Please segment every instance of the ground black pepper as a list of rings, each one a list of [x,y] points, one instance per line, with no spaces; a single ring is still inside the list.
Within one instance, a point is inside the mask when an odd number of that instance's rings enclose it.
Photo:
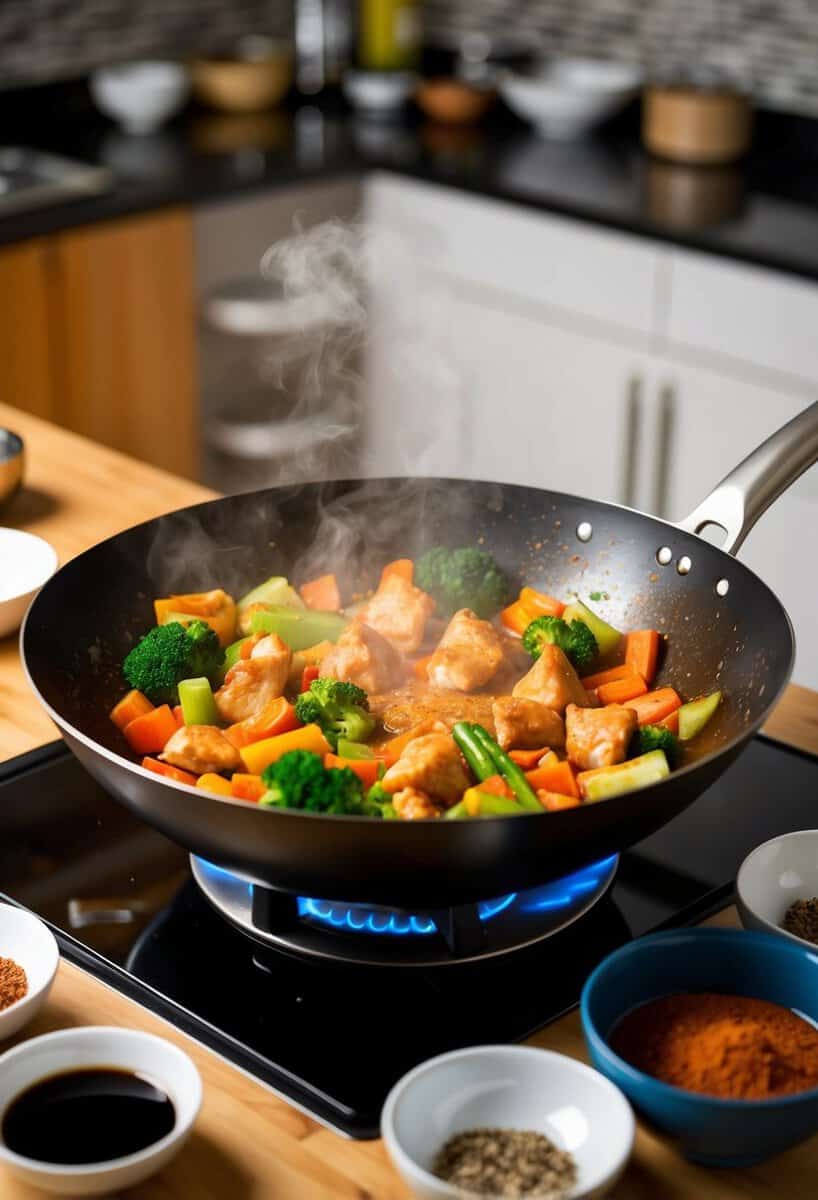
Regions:
[[[28,990],[28,983],[25,971],[13,959],[0,957],[0,1011],[8,1007],[15,1002],[25,996]]]
[[[787,910],[782,925],[784,930],[798,937],[818,945],[818,896],[809,899],[799,900],[792,903]]]
[[[449,1138],[435,1160],[433,1171],[440,1178],[475,1195],[490,1195],[496,1197],[535,1197],[539,1200],[560,1200],[576,1181],[576,1166],[571,1155],[555,1146],[545,1135],[535,1131],[495,1128],[479,1128],[463,1131]]]

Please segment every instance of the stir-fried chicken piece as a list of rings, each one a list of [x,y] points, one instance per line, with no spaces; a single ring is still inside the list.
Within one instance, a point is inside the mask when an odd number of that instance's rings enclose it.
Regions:
[[[231,725],[255,716],[272,700],[281,696],[287,683],[292,651],[276,634],[264,636],[253,648],[250,658],[238,661],[227,673],[224,684],[214,695],[220,716]],[[265,650],[258,654],[261,647]]]
[[[582,707],[592,707],[596,702],[584,688],[573,667],[561,649],[554,644],[545,643],[539,657],[528,672],[512,689],[512,696],[535,700],[561,714],[569,703]]]
[[[491,623],[481,619],[470,609],[462,609],[454,614],[428,664],[427,673],[429,681],[433,686],[467,692],[472,691],[489,682],[504,662],[505,658],[502,639]]]
[[[558,713],[537,701],[522,697],[505,696],[495,699],[492,708],[493,721],[497,740],[502,748],[536,749],[542,747],[561,748],[565,743],[565,733],[564,722]]]
[[[383,636],[399,651],[405,655],[414,653],[423,641],[426,623],[434,608],[434,602],[429,595],[400,575],[392,574],[385,578],[361,613],[362,619]]]
[[[342,632],[336,644],[325,656],[321,664],[321,676],[354,683],[369,693],[386,691],[396,686],[404,677],[404,668],[402,659],[391,643],[377,631],[360,620],[356,620]]]
[[[449,734],[431,733],[414,739],[407,744],[397,762],[386,771],[382,781],[383,787],[393,794],[409,787],[431,795],[448,807],[457,802],[471,782],[456,745]]]
[[[160,758],[172,765],[196,774],[241,771],[242,761],[238,751],[218,727],[209,725],[190,725],[179,728],[169,739]]]
[[[396,793],[393,797],[393,805],[399,817],[405,820],[414,820],[437,817],[441,816],[441,808],[434,804],[430,797],[423,792],[412,787],[407,787]]]
[[[566,746],[568,758],[583,770],[615,765],[624,761],[631,738],[637,727],[637,715],[633,709],[614,704],[594,710],[569,704],[566,711]]]

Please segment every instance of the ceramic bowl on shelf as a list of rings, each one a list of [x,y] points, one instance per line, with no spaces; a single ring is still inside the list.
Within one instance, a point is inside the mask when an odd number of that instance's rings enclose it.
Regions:
[[[593,128],[619,111],[637,94],[642,81],[641,69],[634,65],[590,59],[566,58],[545,63],[529,71],[502,71],[498,77],[498,86],[503,99],[518,116],[534,125],[544,136],[556,140],[570,140],[584,136]]]
[[[190,86],[188,72],[182,64],[166,61],[142,61],[99,68],[93,72],[90,81],[91,94],[99,110],[114,120],[129,134],[140,135],[152,133],[180,110],[188,98]]]
[[[451,77],[433,77],[420,81],[414,95],[415,104],[432,120],[448,125],[466,125],[478,122],[490,108],[496,97],[495,89],[485,86],[478,86],[467,81]]]
[[[59,952],[55,938],[46,925],[28,910],[7,904],[0,904],[0,957],[10,959],[21,967],[26,974],[27,990],[23,996],[0,1011],[0,1041],[14,1035],[36,1016],[44,1004],[52,985],[59,962]]]
[[[794,901],[818,898],[818,829],[798,831],[774,838],[760,845],[746,857],[739,870],[736,882],[736,903],[742,923],[747,929],[757,929],[785,938],[818,954],[818,946],[784,930],[781,925],[788,908]]]
[[[345,97],[354,108],[369,116],[391,116],[400,111],[412,97],[417,84],[417,76],[411,71],[393,71],[353,70],[346,70],[343,78],[342,85]]]
[[[446,1053],[421,1064],[398,1081],[385,1100],[381,1124],[382,1135],[394,1165],[414,1195],[423,1200],[456,1200],[464,1193],[431,1172],[436,1155],[451,1135],[470,1128],[502,1127],[541,1132],[574,1157],[579,1175],[570,1193],[571,1200],[588,1200],[604,1196],[618,1180],[632,1152],[635,1124],[631,1108],[619,1090],[586,1064],[556,1053],[525,1046],[484,1045]]]
[[[620,1019],[639,1005],[669,994],[699,992],[745,995],[782,1005],[818,1025],[818,955],[783,938],[735,929],[707,928],[662,932],[638,939],[613,952],[597,967],[586,982],[581,999],[581,1018],[591,1060],[655,1126],[672,1136],[688,1159],[710,1166],[745,1167],[765,1160],[818,1133],[818,1088],[770,1099],[724,1100],[669,1085],[633,1067],[612,1049],[609,1038]]]
[[[289,89],[293,79],[293,52],[289,42],[255,35],[241,39],[232,52],[194,60],[191,68],[194,89],[198,98],[213,109],[233,113],[256,113],[272,108],[281,101]]]
[[[163,1038],[140,1031],[114,1027],[90,1026],[62,1030],[25,1041],[0,1057],[0,1128],[9,1105],[27,1088],[52,1074],[86,1068],[103,1067],[131,1071],[151,1081],[169,1096],[175,1111],[174,1125],[166,1135],[141,1150],[120,1158],[73,1165],[42,1161],[15,1153],[8,1147],[0,1131],[0,1161],[11,1174],[36,1188],[62,1195],[90,1196],[117,1193],[148,1178],[167,1164],[181,1148],[190,1133],[202,1102],[202,1087],[199,1073],[188,1055]]]
[[[53,574],[57,566],[57,554],[51,545],[40,537],[17,529],[0,527],[0,562],[2,566],[0,573],[0,637],[7,636],[15,631],[20,625],[30,602],[39,589]]]
[[[23,440],[19,435],[5,428],[0,428],[0,505],[8,501],[15,495],[22,483],[25,466],[25,452]]]

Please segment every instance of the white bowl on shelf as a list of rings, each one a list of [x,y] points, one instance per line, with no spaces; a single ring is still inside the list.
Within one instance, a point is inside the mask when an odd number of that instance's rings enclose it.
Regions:
[[[344,73],[342,84],[344,93],[351,106],[369,116],[390,116],[401,110],[411,98],[417,85],[418,77],[411,71],[390,71],[356,70],[349,69]]]
[[[544,136],[556,140],[570,140],[581,137],[623,108],[638,93],[643,77],[641,69],[636,65],[581,58],[564,58],[545,64],[531,72],[504,71],[499,75],[498,86],[501,94],[508,105],[517,115],[533,124]]]
[[[391,1159],[413,1194],[423,1200],[455,1200],[465,1194],[430,1171],[437,1153],[453,1134],[472,1128],[502,1127],[538,1131],[572,1155],[577,1165],[577,1183],[567,1194],[570,1200],[597,1200],[612,1188],[624,1170],[632,1151],[635,1129],[633,1112],[620,1090],[592,1068],[567,1056],[531,1047],[507,1045],[484,1045],[447,1053],[424,1062],[399,1080],[386,1098],[380,1128]]]
[[[0,533],[0,638],[13,633],[19,626],[31,601],[38,590],[53,574],[57,566],[57,554],[53,547],[40,537],[17,529],[2,527]]]
[[[59,962],[59,950],[54,936],[45,924],[28,910],[0,902],[0,957],[11,959],[25,971],[28,987],[25,995],[0,1011],[0,1042],[15,1034],[34,1018],[44,1005],[53,982]]]
[[[740,918],[745,928],[761,930],[789,939],[818,953],[816,945],[784,930],[781,925],[787,910],[794,901],[818,897],[818,829],[797,831],[774,838],[756,847],[743,861],[736,878],[736,902]]]
[[[0,1131],[0,1162],[15,1176],[36,1188],[62,1195],[90,1196],[117,1193],[148,1178],[168,1164],[189,1136],[201,1105],[202,1091],[200,1075],[188,1055],[163,1038],[140,1031],[114,1027],[90,1026],[62,1030],[26,1041],[0,1057],[0,1129],[5,1111],[19,1094],[38,1081],[60,1072],[98,1067],[117,1068],[143,1075],[163,1090],[172,1101],[175,1112],[175,1124],[167,1135],[137,1152],[117,1159],[74,1165],[45,1162],[17,1154],[6,1145]]]
[[[189,95],[190,83],[187,69],[179,63],[163,61],[139,61],[131,63],[102,67],[93,72],[90,81],[91,94],[99,110],[114,120],[130,134],[141,135],[153,133],[182,107]]]

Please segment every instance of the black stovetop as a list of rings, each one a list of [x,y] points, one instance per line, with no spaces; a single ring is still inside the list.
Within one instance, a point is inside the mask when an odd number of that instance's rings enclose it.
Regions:
[[[59,743],[0,766],[0,893],[34,910],[53,926],[65,956],[170,1020],[324,1122],[355,1137],[376,1136],[381,1104],[391,1084],[412,1065],[434,1054],[472,1043],[520,1040],[576,1003],[586,974],[609,950],[660,925],[691,923],[728,901],[737,866],[754,845],[778,833],[815,825],[818,760],[757,737],[727,774],[683,815],[623,856],[615,885],[607,897],[575,925],[531,949],[476,964],[431,969],[342,966],[300,960],[258,945],[219,916],[192,881],[187,853],[141,823],[102,791]]]

